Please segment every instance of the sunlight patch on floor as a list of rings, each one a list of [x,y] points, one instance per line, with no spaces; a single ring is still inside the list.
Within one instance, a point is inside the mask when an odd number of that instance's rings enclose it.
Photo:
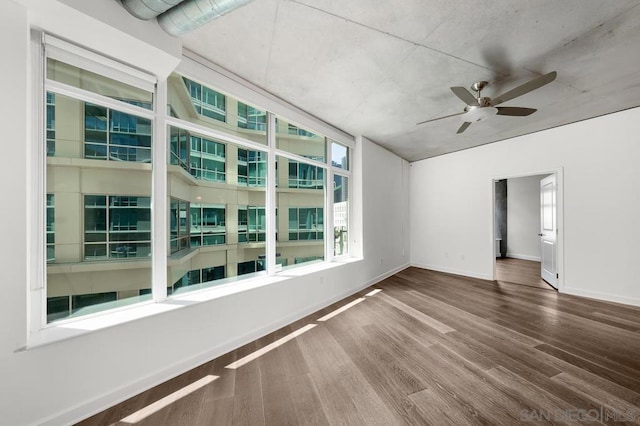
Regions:
[[[136,424],[153,414],[168,406],[189,394],[205,386],[219,378],[219,376],[208,375],[153,403],[137,411],[121,420],[122,423],[131,424]]]

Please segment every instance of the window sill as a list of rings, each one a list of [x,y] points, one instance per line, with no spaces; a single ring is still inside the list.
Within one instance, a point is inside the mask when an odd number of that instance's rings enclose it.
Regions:
[[[110,311],[88,315],[82,318],[59,321],[30,334],[27,346],[16,351],[16,352],[35,348],[84,335],[99,330],[179,309],[185,309],[192,305],[203,303],[275,283],[310,274],[317,273],[347,264],[357,262],[363,259],[354,257],[342,257],[330,263],[318,263],[286,269],[273,276],[263,275],[251,278],[226,279],[227,283],[217,286],[207,288],[172,296],[161,302],[150,301],[114,309]]]

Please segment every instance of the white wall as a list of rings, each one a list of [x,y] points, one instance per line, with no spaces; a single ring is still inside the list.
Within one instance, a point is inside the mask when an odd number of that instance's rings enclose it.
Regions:
[[[507,179],[507,257],[527,260],[540,261],[541,257],[540,237],[537,235],[540,231],[540,180],[546,175],[535,175],[517,178]]]
[[[365,223],[364,232],[364,256],[377,275],[383,274],[391,268],[409,263],[409,209],[403,210],[402,206],[408,206],[409,200],[408,182],[409,178],[409,166],[407,161],[400,158],[381,147],[364,139],[365,155],[363,159],[365,173],[363,178]]]
[[[4,61],[0,90],[8,101],[0,104],[3,133],[3,163],[0,169],[0,195],[6,202],[0,212],[0,230],[4,244],[0,244],[0,283],[3,289],[0,304],[0,402],[1,423],[9,425],[70,423],[128,397],[144,389],[354,292],[406,266],[409,256],[407,165],[396,156],[366,140],[359,140],[354,157],[354,190],[351,194],[355,209],[363,212],[363,220],[351,233],[358,241],[352,250],[364,252],[364,260],[342,265],[315,273],[145,318],[44,346],[20,351],[27,342],[27,281],[30,271],[27,259],[29,229],[26,217],[30,170],[28,164],[29,128],[32,115],[25,97],[29,87],[28,46],[28,15],[23,7],[7,0],[0,0],[0,52]],[[357,188],[364,181],[364,189]]]
[[[489,279],[493,276],[491,179],[545,172],[563,167],[564,185],[564,229],[559,230],[564,237],[564,258],[560,260],[560,290],[574,294],[640,305],[640,264],[637,260],[640,254],[640,166],[640,144],[637,136],[640,132],[640,107],[630,110],[418,162],[411,164],[410,206],[412,221],[411,264]]]

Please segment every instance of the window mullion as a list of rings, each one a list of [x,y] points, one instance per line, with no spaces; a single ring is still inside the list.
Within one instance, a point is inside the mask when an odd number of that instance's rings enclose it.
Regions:
[[[244,149],[256,151],[268,151],[268,149],[262,144],[245,139],[213,128],[191,122],[178,118],[166,116],[166,123],[173,127],[177,127],[186,131],[196,133],[203,136],[214,139],[237,145]]]
[[[153,125],[152,174],[152,218],[151,222],[152,235],[152,296],[154,301],[159,302],[167,299],[168,240],[169,236],[168,229],[169,225],[168,216],[168,152],[166,116],[167,94],[167,80],[160,80],[157,85],[155,101],[155,120]]]
[[[266,244],[267,274],[274,275],[276,271],[276,219],[275,215],[276,207],[276,184],[277,180],[276,169],[276,126],[276,119],[275,115],[271,113],[267,113],[267,141],[269,150],[267,161],[267,177],[266,200],[266,217],[267,227]]]
[[[333,260],[334,254],[334,227],[333,223],[334,217],[333,211],[334,201],[334,192],[333,187],[334,183],[333,172],[333,167],[327,167],[325,174],[326,181],[324,187],[326,188],[325,193],[324,225],[325,256],[325,260],[329,262]],[[327,164],[332,165],[332,149],[329,141],[326,142],[326,158]]]
[[[70,86],[66,84],[51,80],[45,80],[45,90],[54,93],[80,100],[84,102],[102,106],[111,109],[148,119],[153,119],[154,115],[152,111],[141,107],[107,97],[103,95],[86,90]]]

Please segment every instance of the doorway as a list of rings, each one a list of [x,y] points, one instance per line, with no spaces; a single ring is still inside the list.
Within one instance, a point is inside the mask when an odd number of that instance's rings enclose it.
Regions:
[[[562,169],[498,177],[492,179],[492,250],[493,279],[533,287],[562,290],[564,281],[562,276],[563,258],[563,250]]]

